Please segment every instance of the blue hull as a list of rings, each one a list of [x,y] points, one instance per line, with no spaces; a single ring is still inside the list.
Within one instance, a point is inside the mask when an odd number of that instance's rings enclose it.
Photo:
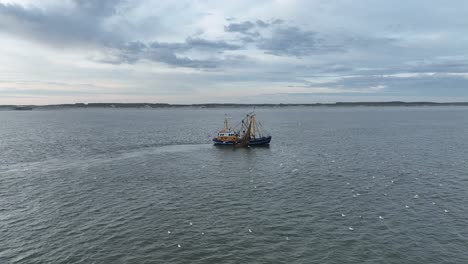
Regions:
[[[252,146],[265,145],[269,144],[272,138],[271,136],[267,136],[269,137],[265,137],[252,139],[249,141],[249,145]],[[233,145],[236,143],[233,141],[222,141],[218,140],[215,138],[214,140],[213,138],[214,145]]]
[[[269,137],[265,137],[252,139],[249,141],[249,145],[253,146],[258,145],[265,145],[269,144],[272,138],[271,136],[267,136]]]

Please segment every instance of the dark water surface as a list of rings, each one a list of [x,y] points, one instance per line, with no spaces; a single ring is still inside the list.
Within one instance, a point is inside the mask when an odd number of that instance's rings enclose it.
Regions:
[[[82,110],[0,112],[0,263],[468,263],[468,108],[297,108],[257,110],[258,117],[273,136],[270,148],[231,149],[212,146],[208,135],[221,127],[225,112],[237,120],[250,109]]]

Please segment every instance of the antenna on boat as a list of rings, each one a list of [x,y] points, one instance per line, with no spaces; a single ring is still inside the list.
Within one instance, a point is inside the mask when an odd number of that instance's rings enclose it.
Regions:
[[[228,116],[225,112],[224,126],[224,130],[222,131],[226,132],[230,130],[229,124],[228,121]]]

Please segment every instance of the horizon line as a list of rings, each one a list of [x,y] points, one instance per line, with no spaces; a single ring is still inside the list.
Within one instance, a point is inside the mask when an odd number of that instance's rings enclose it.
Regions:
[[[16,107],[93,107],[117,107],[121,106],[136,107],[154,106],[159,107],[170,107],[211,106],[328,106],[351,105],[379,105],[377,104],[386,105],[464,105],[468,106],[468,102],[460,101],[447,102],[425,101],[346,101],[342,102],[338,101],[337,102],[323,103],[248,103],[196,103],[190,104],[168,103],[156,103],[140,102],[136,103],[120,102],[101,102],[81,103],[83,102],[75,103],[53,104],[42,104],[38,105],[34,104],[22,104],[0,105],[1,108]]]

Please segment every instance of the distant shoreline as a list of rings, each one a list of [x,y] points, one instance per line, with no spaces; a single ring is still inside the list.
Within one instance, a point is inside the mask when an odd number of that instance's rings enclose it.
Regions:
[[[367,106],[371,107],[394,106],[406,106],[410,107],[419,106],[468,106],[468,102],[445,102],[441,103],[433,102],[412,102],[393,101],[389,102],[347,102],[325,103],[299,104],[246,104],[224,103],[191,104],[178,104],[156,103],[86,103],[66,104],[44,105],[0,105],[0,110],[16,110],[65,109],[112,108],[159,108],[157,109],[166,108],[236,108],[259,107],[259,108],[266,107],[275,107],[279,108],[284,107],[358,107]]]

